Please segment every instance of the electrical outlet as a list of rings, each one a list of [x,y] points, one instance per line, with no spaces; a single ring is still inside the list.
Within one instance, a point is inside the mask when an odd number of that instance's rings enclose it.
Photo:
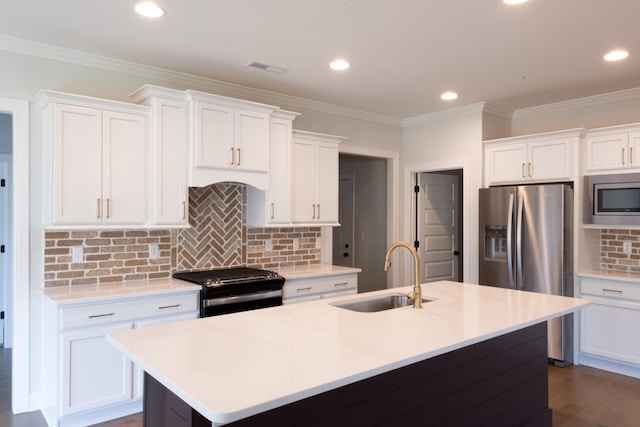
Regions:
[[[150,259],[154,259],[159,257],[159,245],[157,244],[149,244],[149,255]]]
[[[623,241],[623,253],[628,254],[630,254],[632,250],[632,245],[631,241]]]
[[[77,263],[83,262],[83,247],[81,246],[74,246],[76,247],[72,247],[72,262]]]

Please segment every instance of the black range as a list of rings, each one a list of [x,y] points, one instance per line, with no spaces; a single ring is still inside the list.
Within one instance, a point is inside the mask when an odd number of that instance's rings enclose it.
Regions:
[[[200,317],[204,317],[282,305],[282,289],[286,280],[277,273],[272,271],[246,267],[232,267],[208,270],[176,272],[172,277],[202,285],[201,294]]]

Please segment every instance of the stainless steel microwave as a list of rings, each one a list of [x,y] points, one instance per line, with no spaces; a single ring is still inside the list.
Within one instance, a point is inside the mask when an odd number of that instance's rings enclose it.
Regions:
[[[585,208],[585,223],[589,224],[612,225],[640,225],[640,173],[632,173],[628,174],[618,174],[585,176],[586,199]]]

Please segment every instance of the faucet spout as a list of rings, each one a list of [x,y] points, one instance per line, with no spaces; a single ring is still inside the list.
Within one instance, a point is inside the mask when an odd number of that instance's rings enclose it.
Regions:
[[[408,243],[403,241],[399,241],[392,244],[387,251],[385,261],[384,271],[388,271],[391,265],[390,257],[394,250],[399,247],[404,247],[409,250],[413,258],[414,268],[414,280],[413,291],[407,296],[414,301],[414,308],[422,308],[422,289],[420,284],[419,271],[419,257],[414,247]]]

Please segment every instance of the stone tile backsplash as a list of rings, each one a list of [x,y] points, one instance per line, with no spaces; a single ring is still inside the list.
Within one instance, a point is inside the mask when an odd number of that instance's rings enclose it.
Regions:
[[[246,265],[259,268],[271,268],[319,264],[321,260],[320,239],[321,227],[247,228],[245,224],[246,194],[244,185],[232,183],[222,183],[200,188],[189,188],[189,228],[170,229],[53,230],[44,232],[45,245],[44,264],[45,287],[99,284],[112,282],[170,277],[175,270],[207,269],[240,265]],[[83,257],[81,262],[73,262],[73,247],[82,247]],[[159,256],[151,259],[149,252],[149,244],[158,244]]]
[[[600,269],[606,270],[635,273],[640,273],[640,230],[632,229],[603,229],[600,236],[601,244]],[[624,247],[624,242],[629,242],[631,246],[631,253],[625,253],[623,249]]]

